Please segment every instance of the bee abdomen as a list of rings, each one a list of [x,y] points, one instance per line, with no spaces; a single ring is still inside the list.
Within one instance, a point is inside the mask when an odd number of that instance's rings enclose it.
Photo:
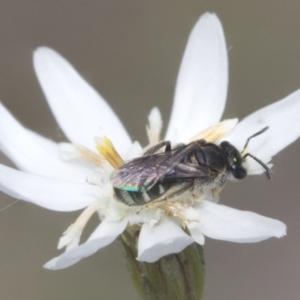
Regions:
[[[167,184],[157,184],[153,186],[150,190],[142,192],[130,191],[129,191],[122,189],[114,188],[116,199],[129,206],[139,206],[144,205],[150,202],[154,201],[166,192],[169,188],[169,184],[165,183]]]

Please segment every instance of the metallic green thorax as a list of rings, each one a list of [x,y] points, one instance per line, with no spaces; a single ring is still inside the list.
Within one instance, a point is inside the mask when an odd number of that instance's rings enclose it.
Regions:
[[[136,260],[137,254],[136,246],[140,227],[134,226],[125,231],[121,236],[123,252],[131,278],[137,291],[143,300],[164,300],[168,299],[177,300],[200,300],[202,296],[204,281],[204,270],[203,251],[201,246],[195,243],[189,246],[180,253],[168,255],[162,258],[158,261],[154,263],[141,262]]]

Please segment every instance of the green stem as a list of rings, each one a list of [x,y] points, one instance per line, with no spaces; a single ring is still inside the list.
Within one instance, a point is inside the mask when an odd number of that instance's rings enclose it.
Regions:
[[[137,291],[143,300],[165,300],[169,299],[176,300],[200,300],[202,295],[204,283],[204,268],[203,251],[201,246],[195,243],[189,246],[179,253],[168,255],[153,263],[142,262],[137,260],[137,248],[136,248],[139,232],[139,226],[132,226],[125,231],[121,236],[122,247],[128,270]]]

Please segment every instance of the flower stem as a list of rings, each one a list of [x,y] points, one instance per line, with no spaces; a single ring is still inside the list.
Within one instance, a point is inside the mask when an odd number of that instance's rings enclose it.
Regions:
[[[153,263],[142,262],[137,260],[137,250],[136,246],[139,233],[139,226],[132,226],[125,231],[121,236],[122,247],[128,270],[137,291],[143,300],[164,300],[168,299],[177,300],[200,300],[202,295],[204,283],[204,268],[203,251],[201,246],[195,243],[189,246],[179,253],[168,255]]]

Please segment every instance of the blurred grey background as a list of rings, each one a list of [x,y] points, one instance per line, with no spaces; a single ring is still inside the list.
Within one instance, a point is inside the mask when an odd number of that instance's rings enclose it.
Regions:
[[[166,124],[170,114],[177,73],[188,35],[199,16],[206,11],[216,12],[223,24],[229,52],[230,74],[228,101],[224,117],[243,117],[259,108],[282,98],[300,87],[300,1],[132,1],[103,1],[99,0],[81,1],[0,1],[0,98],[15,116],[26,126],[57,141],[64,139],[51,114],[34,74],[32,64],[32,50],[41,45],[50,46],[64,55],[105,98],[120,117],[133,138],[146,143],[145,125],[149,111],[154,105],[159,106]],[[288,235],[282,239],[273,239],[257,244],[237,244],[207,239],[205,246],[206,276],[205,300],[223,299],[227,300],[278,299],[292,300],[300,298],[300,242],[299,155],[300,143],[297,142],[274,158],[274,179],[270,182],[263,176],[250,177],[239,183],[229,183],[222,194],[222,202],[230,206],[251,211],[282,220],[288,227]],[[63,213],[48,211],[30,204],[19,202],[0,212],[0,299],[7,300],[22,299],[26,300],[55,299],[138,299],[129,279],[117,242],[70,268],[59,271],[43,270],[42,265],[57,254],[56,245],[61,234],[77,217],[79,213]],[[11,203],[12,199],[1,193],[0,209]],[[9,161],[2,155],[0,161],[8,165]]]

